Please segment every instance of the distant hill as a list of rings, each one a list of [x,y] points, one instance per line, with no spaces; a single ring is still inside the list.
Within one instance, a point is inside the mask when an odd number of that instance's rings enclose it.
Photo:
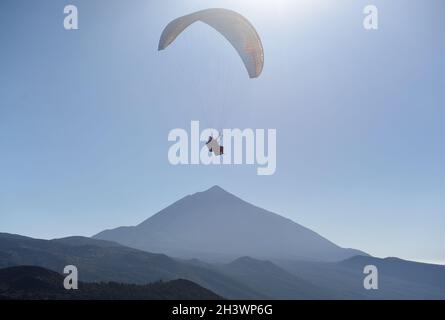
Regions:
[[[323,288],[337,299],[430,299],[441,300],[445,299],[445,266],[420,263],[393,258],[380,259],[380,258],[357,256],[338,263],[329,263],[294,261],[275,261],[278,265],[290,273],[295,275],[307,281],[316,286]],[[363,270],[366,265],[373,265],[378,268],[379,284],[379,290],[364,290],[363,283],[364,277]]]
[[[234,280],[218,271],[208,267],[191,264],[174,259],[162,254],[154,254],[126,247],[110,242],[80,237],[73,237],[64,239],[48,240],[43,240],[8,234],[0,233],[0,268],[24,265],[38,266],[58,272],[62,272],[65,266],[73,264],[79,269],[80,280],[87,282],[113,282],[137,284],[145,284],[155,282],[160,280],[167,281],[178,279],[186,279],[194,282],[226,298],[253,299],[266,298],[262,293],[257,292],[241,282]]]
[[[87,299],[90,300],[126,300],[130,299],[141,300],[217,300],[222,298],[210,291],[199,286],[192,282],[180,279],[167,282],[158,282],[146,285],[136,285],[116,283],[90,283],[78,282],[78,290],[65,290],[63,287],[63,281],[64,277],[60,274],[44,268],[32,266],[19,266],[2,269],[0,269],[0,299],[35,300]]]
[[[151,252],[164,253],[171,256],[189,259],[194,258],[210,261],[228,262],[239,257],[248,256],[259,259],[282,259],[324,261],[340,261],[353,256],[366,254],[357,250],[342,248],[310,230],[288,219],[250,204],[231,194],[216,185],[208,190],[181,199],[138,225],[134,227],[121,227],[116,229],[104,231],[94,236],[94,238],[112,241],[131,247]]]
[[[387,291],[391,291],[398,294],[391,295],[394,299],[406,298],[410,299],[414,297],[417,299],[445,299],[445,266],[408,261],[393,257],[384,259],[372,257],[358,257],[358,256],[346,260],[340,263],[341,266],[351,270],[362,270],[367,265],[373,265],[378,268],[380,276],[380,288],[379,293],[383,294]]]
[[[311,299],[327,299],[335,297],[330,291],[312,284],[308,281],[288,272],[269,261],[262,261],[246,257],[242,257],[228,264],[219,266],[220,271],[234,279],[241,281],[257,291],[261,292],[265,295],[274,299],[298,299],[302,300]]]
[[[130,248],[111,242],[80,237],[51,240],[42,240],[0,233],[0,268],[25,265],[42,267],[60,273],[66,265],[73,264],[79,268],[79,280],[88,283],[113,282],[111,286],[118,287],[125,291],[127,287],[115,283],[144,285],[162,280],[167,282],[184,278],[227,299],[445,299],[445,266],[430,265],[392,258],[384,259],[362,256],[356,256],[340,262],[325,262],[284,260],[266,261],[243,256],[228,263],[209,263],[195,259],[181,260]],[[363,269],[365,265],[376,265],[379,270],[379,291],[368,291],[363,288]],[[30,291],[34,297],[42,297],[36,291]],[[40,283],[39,287],[44,289],[44,284]],[[2,279],[14,279],[8,276]]]

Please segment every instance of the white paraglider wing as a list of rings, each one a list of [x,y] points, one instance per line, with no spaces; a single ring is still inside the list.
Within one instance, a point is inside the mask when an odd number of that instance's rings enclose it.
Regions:
[[[260,37],[250,22],[241,15],[233,11],[224,9],[207,9],[178,18],[169,23],[164,30],[161,36],[158,49],[163,50],[169,46],[184,30],[192,24],[198,21],[204,22],[222,34],[232,45],[236,50],[243,61],[250,78],[256,78],[261,74],[264,64],[264,52]]]

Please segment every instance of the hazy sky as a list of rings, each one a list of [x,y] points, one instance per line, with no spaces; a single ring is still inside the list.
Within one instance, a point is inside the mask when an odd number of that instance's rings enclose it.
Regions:
[[[1,0],[0,8],[0,231],[44,238],[94,234],[107,228],[136,224],[185,195],[206,189],[216,184],[252,203],[293,219],[342,246],[358,248],[371,254],[445,263],[445,91],[444,1],[440,0],[368,1],[251,0],[211,1],[211,6],[238,10],[254,24],[263,41],[266,63],[260,79],[250,80],[236,52],[220,34],[203,24],[195,24],[164,52],[157,52],[159,36],[167,23],[178,16],[209,7],[210,0],[165,1],[131,0],[39,1]],[[202,126],[277,129],[277,173],[270,177],[257,176],[255,166],[170,166],[167,157],[169,131],[174,128],[189,128],[191,120],[201,120]],[[364,5],[376,4],[380,13],[379,31],[365,31],[362,25]],[[79,8],[79,31],[66,31],[63,27],[63,7],[71,2]]]

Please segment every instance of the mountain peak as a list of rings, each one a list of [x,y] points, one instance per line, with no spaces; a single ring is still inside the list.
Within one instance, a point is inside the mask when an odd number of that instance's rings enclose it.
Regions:
[[[215,185],[205,191],[203,192],[221,192],[228,193],[228,192],[218,185]]]
[[[131,247],[152,252],[161,252],[172,256],[189,259],[196,258],[206,261],[230,261],[240,257],[249,256],[255,259],[267,260],[282,259],[329,261],[339,261],[361,253],[355,250],[343,249],[312,231],[290,220],[272,212],[267,211],[247,202],[217,185],[213,185],[210,189],[190,195],[181,199],[134,227],[120,228],[104,231],[94,237],[98,239],[113,241]]]
[[[193,196],[197,195],[202,197],[203,196],[209,198],[216,199],[220,199],[220,200],[224,199],[228,200],[229,198],[236,199],[234,198],[239,199],[238,197],[224,189],[218,185],[215,185],[206,190],[195,193]]]

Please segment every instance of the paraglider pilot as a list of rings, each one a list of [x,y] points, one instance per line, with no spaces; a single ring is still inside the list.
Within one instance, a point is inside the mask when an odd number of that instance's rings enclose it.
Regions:
[[[212,136],[210,136],[206,144],[207,148],[208,146],[209,152],[213,152],[216,156],[219,156],[224,154],[224,147],[219,145],[218,140],[219,138],[214,139]]]

